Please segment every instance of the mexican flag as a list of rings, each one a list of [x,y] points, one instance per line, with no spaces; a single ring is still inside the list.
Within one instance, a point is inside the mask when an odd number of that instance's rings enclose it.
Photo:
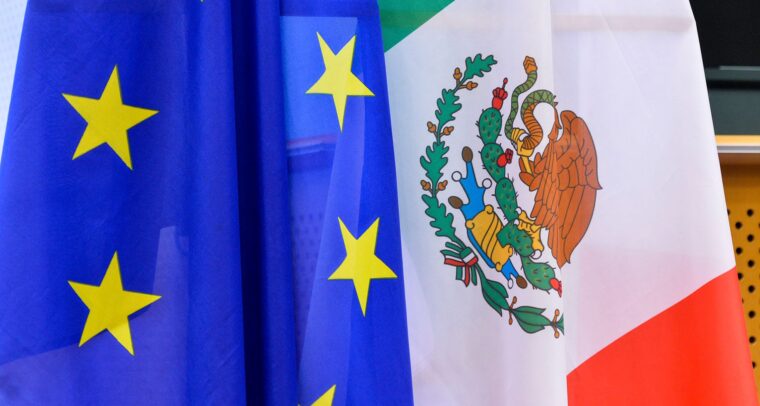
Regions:
[[[697,34],[688,0],[623,2],[580,0],[558,2],[503,0],[380,0],[398,181],[414,396],[416,404],[604,405],[757,404]]]

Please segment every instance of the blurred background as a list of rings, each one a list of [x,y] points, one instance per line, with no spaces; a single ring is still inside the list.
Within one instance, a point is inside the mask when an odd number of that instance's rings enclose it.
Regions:
[[[691,0],[692,7],[698,30],[723,176],[729,218],[731,226],[738,272],[756,381],[760,388],[760,369],[756,366],[760,361],[760,249],[760,23],[760,0]]]
[[[760,27],[757,23],[760,18],[760,2],[753,0],[726,0],[719,2],[707,0],[691,0],[692,9],[697,23],[705,67],[715,68],[722,66],[731,66],[760,67]]]
[[[0,7],[0,151],[2,151],[2,147],[5,131],[13,76],[17,57],[20,34],[27,0],[2,0],[2,4]]]

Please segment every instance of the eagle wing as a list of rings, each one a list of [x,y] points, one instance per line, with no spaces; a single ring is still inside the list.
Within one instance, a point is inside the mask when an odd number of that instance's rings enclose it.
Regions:
[[[555,259],[560,267],[569,261],[572,253],[587,231],[594,209],[597,190],[601,189],[597,173],[597,159],[595,147],[589,130],[584,120],[571,111],[562,111],[561,118],[563,129],[562,136],[557,140],[550,140],[543,154],[537,153],[534,158],[532,174],[528,172],[524,164],[520,162],[521,172],[520,177],[528,186],[531,191],[536,191],[535,202],[531,215],[539,226],[549,229],[549,239],[548,244]]]

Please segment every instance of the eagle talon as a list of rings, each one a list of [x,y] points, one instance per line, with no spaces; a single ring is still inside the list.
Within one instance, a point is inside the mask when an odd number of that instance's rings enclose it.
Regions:
[[[541,240],[540,236],[541,226],[535,224],[535,220],[530,218],[527,212],[521,211],[518,217],[518,229],[526,232],[531,239],[532,244],[531,245],[534,251],[533,255],[537,253],[539,254],[544,251],[544,246]]]
[[[523,137],[528,134],[523,130],[518,128],[514,128],[509,136],[509,138],[515,148],[516,151],[519,156],[528,158],[532,156],[534,152],[534,148],[529,149],[524,146]]]

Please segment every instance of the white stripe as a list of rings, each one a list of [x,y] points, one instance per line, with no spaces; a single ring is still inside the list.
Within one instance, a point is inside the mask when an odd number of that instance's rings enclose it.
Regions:
[[[534,56],[542,68],[537,88],[553,88],[550,12],[548,1],[457,0],[386,53],[390,100],[397,168],[403,245],[405,283],[415,403],[425,405],[566,405],[565,338],[555,339],[551,329],[528,335],[515,323],[509,326],[507,314],[501,317],[484,301],[479,285],[466,286],[455,278],[455,268],[443,264],[440,252],[445,240],[436,237],[424,212],[420,182],[424,173],[418,160],[433,137],[426,132],[426,122],[435,118],[436,101],[443,87],[451,87],[454,82],[452,75],[455,67],[464,68],[464,59],[478,53],[493,54],[498,63],[484,78],[474,78],[479,85],[474,91],[460,91],[462,109],[452,124],[456,129],[446,140],[450,148],[448,165],[445,169],[448,186],[441,194],[444,200],[453,194],[464,198],[462,188],[449,176],[455,171],[466,172],[460,151],[465,144],[480,151],[475,123],[483,108],[491,105],[491,89],[501,85],[505,76],[510,77],[510,89],[524,80],[523,60],[526,55]],[[515,287],[513,292],[518,298],[518,306],[531,305],[547,309],[550,318],[556,308],[562,309],[562,301],[557,295],[531,289],[522,290]],[[487,277],[507,285],[505,278],[481,262]],[[465,236],[462,214],[455,212],[455,225],[460,236]],[[532,194],[520,183],[518,193],[525,204]],[[480,182],[485,176],[478,156],[476,170]],[[486,194],[491,199],[492,189]]]
[[[593,221],[571,264],[564,271],[569,371],[624,334],[682,299],[713,278],[733,267],[734,261],[710,112],[696,29],[686,0],[671,2],[644,1],[644,5],[617,6],[603,0],[574,0],[558,5],[560,26],[568,29],[574,15],[579,17],[573,29],[555,31],[553,37],[556,89],[560,103],[573,107],[589,124],[598,150],[600,182],[604,188],[599,194]],[[621,18],[621,6],[633,16],[629,22]],[[632,22],[642,23],[639,28],[632,27]]]

